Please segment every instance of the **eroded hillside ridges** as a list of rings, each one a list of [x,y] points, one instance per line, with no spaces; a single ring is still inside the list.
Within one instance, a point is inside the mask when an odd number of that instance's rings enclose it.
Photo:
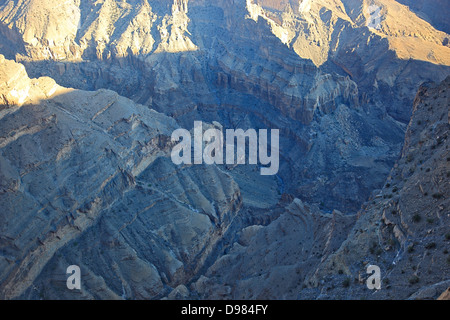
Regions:
[[[344,212],[355,212],[373,189],[381,186],[400,150],[405,128],[403,124],[409,121],[412,99],[420,83],[427,80],[443,80],[449,71],[449,48],[441,45],[446,36],[396,2],[377,1],[382,10],[382,30],[375,30],[365,27],[369,17],[366,9],[370,4],[366,1],[345,1],[329,0],[306,2],[299,7],[294,0],[290,7],[272,9],[265,1],[243,1],[235,3],[227,0],[208,2],[197,0],[176,2],[158,1],[83,1],[65,2],[63,10],[54,11],[49,1],[22,0],[18,6],[6,0],[1,8],[2,33],[19,46],[15,50],[33,77],[50,76],[62,85],[88,90],[107,88],[175,118],[185,127],[191,127],[194,120],[217,121],[231,127],[243,126],[279,128],[283,130],[281,148],[285,160],[280,170],[287,191],[311,203],[322,204],[327,210],[338,209]],[[63,18],[72,22],[65,25],[55,24]],[[4,52],[11,46],[3,44]]]
[[[360,216],[354,228],[354,217],[335,212],[328,216],[296,199],[285,199],[277,210],[280,216],[266,226],[252,225],[239,231],[227,254],[218,258],[198,280],[190,286],[179,285],[170,297],[265,298],[291,298],[339,296],[344,297],[367,296],[364,281],[364,263],[375,261],[388,271],[384,283],[386,290],[380,292],[381,297],[407,298],[416,292],[412,297],[433,297],[446,286],[445,241],[444,231],[448,229],[447,197],[448,189],[445,178],[448,173],[448,97],[449,79],[440,86],[421,89],[417,95],[413,118],[410,123],[402,158],[395,167],[383,190]],[[170,189],[169,195],[176,196],[172,201],[182,205],[176,209],[167,203],[161,191],[174,183],[167,180],[166,173],[173,176],[171,163],[158,160],[138,177],[134,189],[115,182],[111,194],[103,192],[95,204],[89,203],[64,218],[47,221],[49,232],[34,228],[28,231],[38,238],[29,239],[30,252],[25,252],[22,244],[28,244],[22,230],[18,239],[7,235],[22,227],[21,220],[4,217],[3,246],[3,263],[13,266],[18,262],[20,273],[14,270],[4,283],[14,283],[14,292],[6,286],[2,289],[13,296],[39,273],[41,266],[47,265],[23,297],[48,298],[66,296],[64,266],[75,261],[82,266],[87,287],[78,298],[100,297],[117,298],[144,298],[159,297],[171,291],[163,285],[169,283],[186,283],[186,277],[179,273],[180,262],[172,256],[169,260],[163,248],[167,241],[174,246],[175,256],[189,261],[189,250],[208,241],[218,241],[226,229],[218,229],[213,236],[190,244],[185,256],[179,250],[184,247],[187,225],[194,225],[202,215],[196,216],[194,208],[202,207],[197,203],[183,203],[186,185]],[[13,213],[20,209],[9,210],[8,198],[21,191],[20,185],[27,186],[27,193],[37,196],[35,188],[25,180],[30,173],[25,171],[24,178],[12,175],[15,170],[7,159],[13,155],[23,158],[23,153],[15,149],[2,158],[2,181],[9,182],[2,188],[2,207]],[[402,289],[410,279],[402,275],[416,258],[418,266],[412,269],[422,280],[419,285],[413,284],[409,291],[390,290],[394,282]],[[25,103],[21,108],[17,105],[2,109],[9,125],[16,124],[9,115],[33,107]],[[45,212],[45,218],[54,217],[59,205],[54,199],[44,208],[36,208],[38,214]],[[56,156],[56,160],[76,156],[63,145]],[[351,285],[352,291],[341,288],[345,277],[354,277],[360,282]],[[208,188],[217,185],[217,180],[208,176],[202,181],[210,183]],[[148,235],[165,225],[166,229],[154,238]],[[54,94],[46,97],[50,102],[58,96],[63,88],[58,88]],[[99,206],[103,206],[93,228],[87,229],[92,224]],[[186,206],[190,209],[177,217],[172,214]],[[71,97],[59,104],[70,110]],[[43,104],[39,102],[36,107],[52,109],[51,103]],[[164,224],[164,212],[169,212],[170,225]],[[89,110],[91,119],[101,116],[95,110]],[[92,183],[92,175],[88,180],[78,178],[77,183]],[[115,197],[112,205],[105,208],[108,197]],[[37,163],[31,171],[42,170],[43,164]],[[92,93],[75,91],[79,102],[82,95]],[[30,216],[32,225],[43,218]],[[56,113],[53,123],[61,123],[61,117]],[[86,225],[81,223],[85,214],[90,222]],[[69,243],[51,258],[55,251],[67,242]],[[422,199],[420,208],[412,199]],[[226,206],[240,195],[222,203]],[[60,211],[65,209],[64,202],[59,203]],[[407,192],[421,192],[419,197]],[[39,181],[46,175],[38,172]],[[198,176],[206,176],[202,168]],[[117,192],[127,193],[123,199]],[[66,194],[65,201],[74,201]],[[433,259],[426,259],[428,254],[433,254]],[[23,261],[18,252],[25,253]],[[327,295],[318,294],[326,289]],[[36,110],[31,109],[32,114],[36,117]],[[40,134],[33,132],[36,140]]]
[[[450,238],[450,186],[448,182],[450,175],[450,116],[449,112],[450,100],[450,77],[441,83],[427,83],[420,88],[415,98],[412,118],[409,124],[401,157],[396,163],[383,188],[359,214],[358,220],[353,230],[340,249],[318,271],[313,281],[317,284],[320,279],[330,279],[331,270],[341,269],[350,280],[364,274],[366,263],[377,264],[383,269],[383,289],[371,295],[372,298],[393,299],[435,299],[450,286],[450,261],[448,249]],[[363,286],[352,284],[348,297],[353,298],[365,295]],[[338,280],[326,285],[331,289],[330,296],[342,290],[336,289],[340,284]]]
[[[450,238],[450,187],[448,183],[450,174],[450,113],[450,76],[442,84],[430,83],[421,87],[415,99],[413,115],[407,130],[402,156],[395,165],[384,186],[358,214],[356,221],[353,216],[345,216],[335,211],[329,217],[295,198],[277,219],[266,226],[253,225],[242,230],[232,248],[215,262],[191,288],[203,298],[260,299],[437,299],[450,285],[450,261],[448,249]],[[381,269],[382,283],[381,290],[373,291],[366,288],[367,265],[378,265]]]
[[[16,298],[27,290],[36,297],[40,297],[33,284],[44,267],[54,271],[45,280],[57,285],[53,297],[58,297],[64,289],[64,262],[80,265],[84,274],[94,277],[82,297],[117,297],[119,283],[123,284],[128,295],[141,298],[154,298],[167,292],[163,285],[182,281],[202,266],[203,262],[242,205],[240,190],[230,175],[215,167],[177,168],[170,162],[171,134],[178,126],[174,120],[107,90],[88,92],[60,87],[50,78],[29,79],[23,66],[0,56],[0,95],[2,102],[0,113],[0,198],[1,298]]]
[[[60,84],[85,89],[110,88],[176,118],[186,128],[195,120],[219,121],[226,126],[282,127],[285,139],[282,145],[285,164],[282,175],[287,190],[312,202],[348,212],[355,211],[375,186],[381,186],[401,148],[404,128],[389,116],[407,121],[417,85],[424,80],[443,78],[448,69],[425,63],[397,60],[385,41],[368,32],[364,27],[353,29],[347,18],[333,9],[321,13],[325,20],[330,15],[337,31],[332,33],[331,40],[339,39],[339,46],[319,70],[312,62],[299,59],[298,54],[284,46],[264,16],[256,22],[245,18],[249,13],[245,6],[232,6],[230,1],[220,1],[203,9],[201,1],[190,1],[187,14],[184,6],[161,6],[156,0],[148,3],[158,14],[150,32],[146,31],[147,15],[130,23],[137,31],[131,38],[136,43],[148,43],[137,47],[125,45],[127,58],[115,54],[116,39],[123,34],[127,44],[129,19],[121,13],[126,12],[132,17],[148,10],[145,2],[128,2],[131,6],[113,1],[104,1],[90,13],[90,21],[97,20],[89,30],[99,30],[100,42],[90,40],[82,58],[95,61],[28,61],[27,67],[34,75],[51,74]],[[40,277],[24,296],[54,298],[64,293],[65,266],[75,261],[81,263],[91,284],[81,297],[104,297],[149,298],[167,294],[176,284],[185,283],[193,295],[208,292],[205,288],[193,290],[186,282],[220,239],[225,228],[209,228],[209,222],[218,223],[216,212],[226,212],[228,204],[240,206],[239,192],[234,186],[224,201],[225,211],[216,208],[214,195],[205,196],[206,202],[196,195],[207,192],[190,186],[207,183],[196,178],[204,171],[182,173],[182,182],[177,182],[170,164],[159,159],[137,178],[138,191],[126,192],[113,209],[78,240],[73,241],[50,260]],[[57,60],[59,47],[40,39],[45,37],[39,35],[27,55],[46,55]],[[5,143],[30,135],[44,123],[56,119],[52,115],[31,126],[31,131],[14,130],[5,135]],[[252,192],[249,202],[254,206],[262,192],[256,192],[243,182],[251,173],[245,172],[232,175],[240,187]],[[191,223],[202,219],[200,234],[192,243],[180,235],[192,233],[177,226]],[[298,230],[314,230],[310,219],[296,215],[309,227],[288,229],[277,221],[283,234],[296,238]],[[54,82],[44,78],[37,87],[48,96],[52,96]],[[167,225],[176,207],[173,202],[189,209],[181,213],[175,226]],[[339,247],[354,219],[348,216],[348,223],[337,240],[330,241],[333,249]],[[170,187],[170,206],[159,198],[163,195],[157,191],[151,199],[149,193]],[[6,33],[12,42],[21,45],[22,34],[18,30]],[[351,8],[344,2],[345,9],[352,19],[359,17],[360,7]],[[320,255],[322,247],[296,256],[312,260],[308,255]],[[283,290],[270,292],[266,287],[258,289],[262,297],[278,294]],[[89,7],[81,0],[81,17],[88,17]],[[148,230],[160,229],[160,230],[148,245]],[[244,231],[241,243],[248,244],[245,239],[257,226]],[[168,214],[166,220],[155,220],[154,212]],[[179,245],[180,241],[192,249],[173,249],[171,243]],[[60,158],[73,147],[67,146],[58,153]],[[245,287],[236,296],[251,296]],[[263,184],[257,178],[253,184],[273,187],[273,183]],[[280,215],[288,204],[282,204],[274,216]],[[181,285],[172,296],[187,292]],[[12,53],[26,53],[25,45]],[[432,31],[431,42],[438,43],[437,37]],[[63,203],[61,211],[66,210],[71,201]],[[148,34],[154,36],[155,43],[151,46]],[[328,224],[331,220],[329,215],[320,224]],[[302,274],[303,285],[308,285],[307,277]],[[158,206],[150,208],[148,202],[157,202]],[[193,196],[183,195],[187,187]],[[214,235],[202,237],[208,229]],[[259,220],[250,218],[245,226]],[[296,274],[299,270],[294,268],[285,269]],[[119,20],[111,26],[111,16]],[[230,179],[225,179],[224,185],[233,184]],[[198,288],[204,283],[210,282],[199,279]],[[290,226],[290,220],[285,215],[285,223]],[[242,265],[251,266],[257,259]],[[154,186],[155,179],[164,183]],[[354,51],[354,42],[361,44]],[[213,268],[221,269],[220,261]],[[263,276],[274,274],[270,269]],[[164,33],[166,41],[158,40]],[[2,50],[10,48],[7,41]],[[25,0],[20,7],[27,8]],[[333,2],[316,2],[322,5]],[[230,273],[230,280],[237,273]]]

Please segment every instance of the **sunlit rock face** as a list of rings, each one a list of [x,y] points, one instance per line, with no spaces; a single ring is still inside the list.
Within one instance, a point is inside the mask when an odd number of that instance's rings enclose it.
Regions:
[[[398,2],[408,6],[415,13],[421,18],[433,25],[437,29],[445,32],[450,34],[450,23],[447,17],[450,13],[450,9],[445,1],[441,0],[433,0],[429,1],[419,0],[414,1],[412,0],[399,0]]]
[[[187,32],[187,26],[189,22],[187,0],[174,2],[162,1],[149,2],[145,1],[121,1],[109,0],[92,2],[88,1],[73,0],[60,3],[55,9],[54,1],[3,1],[0,17],[3,33],[13,42],[22,45],[22,52],[34,60],[43,60],[47,59],[58,60],[68,59],[75,60],[90,58],[94,56],[98,59],[104,59],[112,56],[121,57],[131,54],[147,54],[153,52],[175,52],[195,50],[196,47],[189,38]]]
[[[403,1],[321,0],[317,1],[219,0],[138,0],[64,1],[55,6],[53,1],[31,0],[0,0],[0,54],[0,90],[0,200],[3,207],[0,264],[1,297],[54,298],[74,298],[64,287],[65,266],[78,263],[86,271],[91,283],[78,298],[160,298],[164,297],[297,298],[301,290],[316,298],[323,280],[335,260],[334,252],[345,245],[361,207],[383,185],[400,155],[417,90],[424,81],[442,81],[450,72],[450,47],[439,14],[428,20],[417,12],[431,12]],[[262,177],[257,166],[175,166],[170,160],[171,132],[179,127],[190,129],[197,120],[230,128],[280,129],[280,169],[277,176]],[[356,264],[339,262],[346,276]],[[375,27],[372,5],[379,8]],[[32,220],[25,232],[24,221]],[[292,276],[282,280],[285,271]]]
[[[195,120],[217,121],[225,125],[236,126],[243,121],[247,127],[274,127],[284,130],[282,146],[285,161],[280,172],[288,191],[305,200],[323,205],[329,210],[336,208],[347,212],[356,210],[374,188],[381,185],[400,149],[403,139],[404,124],[409,120],[412,98],[421,81],[444,78],[449,67],[429,63],[448,63],[448,48],[438,44],[446,35],[435,30],[399,4],[383,5],[381,30],[367,28],[367,2],[332,1],[275,3],[262,1],[217,1],[213,3],[197,0],[187,2],[147,1],[125,2],[121,1],[79,2],[81,15],[76,36],[72,42],[76,54],[58,58],[44,55],[57,48],[43,42],[35,45],[25,41],[19,57],[33,77],[50,76],[62,85],[88,90],[107,88],[175,118],[185,127],[191,127]],[[13,17],[20,13],[5,2],[3,12],[8,29],[5,34],[24,38]],[[399,9],[405,20],[420,26],[417,36],[405,32],[412,29],[411,24],[397,25],[392,17]],[[39,30],[37,22],[31,18],[25,25],[36,25],[33,30]],[[420,48],[435,51],[435,60]],[[418,39],[427,43],[414,44]],[[422,61],[423,54],[430,57]],[[368,169],[370,178],[365,177]]]

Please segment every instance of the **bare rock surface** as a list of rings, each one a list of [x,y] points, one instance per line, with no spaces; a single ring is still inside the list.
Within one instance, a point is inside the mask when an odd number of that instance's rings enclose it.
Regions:
[[[331,296],[340,290],[338,281],[326,281],[336,268],[342,270],[350,280],[356,279],[356,284],[350,284],[352,290],[345,290],[345,297],[354,298],[364,296],[365,284],[358,284],[361,274],[364,280],[365,269],[367,264],[379,265],[384,270],[382,290],[373,293],[372,298],[393,298],[397,299],[416,298],[437,298],[448,285],[448,278],[450,265],[448,251],[450,218],[449,205],[449,187],[448,180],[450,173],[449,141],[448,137],[450,128],[449,105],[450,76],[440,84],[425,84],[419,91],[415,99],[413,115],[406,134],[406,139],[401,158],[396,163],[382,190],[374,194],[372,201],[358,213],[358,220],[349,236],[336,253],[328,258],[326,262],[311,280],[311,285],[318,285],[323,279],[332,292],[326,295]]]
[[[348,298],[436,299],[448,286],[449,185],[448,139],[450,50],[445,1],[331,0],[239,0],[100,0],[96,1],[0,0],[0,298],[69,299],[304,298],[325,299]],[[276,176],[262,177],[256,165],[232,166],[175,166],[170,159],[172,131],[181,127],[190,130],[197,119],[227,128],[280,129],[280,170]],[[368,293],[365,268],[369,263],[382,267],[384,289]],[[81,291],[67,291],[65,284],[67,265],[80,265],[84,285]]]
[[[28,0],[16,7],[6,0],[0,8],[1,31],[4,36],[4,52],[7,56],[8,39],[22,46],[14,51],[33,77],[49,76],[64,86],[87,90],[106,88],[174,118],[184,127],[191,128],[195,120],[218,121],[225,127],[262,128],[278,128],[282,130],[281,150],[284,157],[280,172],[286,191],[309,203],[322,204],[327,211],[338,209],[346,213],[355,213],[374,189],[381,187],[400,151],[414,96],[420,84],[425,81],[441,81],[449,74],[450,48],[442,45],[447,35],[421,19],[406,7],[394,1],[374,3],[381,8],[379,29],[370,27],[369,3],[365,1],[306,1],[300,2],[232,1],[130,1],[64,2],[60,15],[78,7],[72,20],[77,26],[75,36],[71,26],[53,28],[49,20],[57,18],[47,2],[39,5],[41,14],[34,13],[35,1]],[[58,40],[61,34],[65,34],[64,43]]]
[[[21,97],[21,105],[5,105],[1,111],[0,141],[1,187],[0,191],[1,213],[1,290],[3,298],[15,298],[22,294],[38,276],[58,285],[54,291],[29,290],[31,297],[61,297],[61,289],[65,289],[65,283],[58,280],[58,275],[65,277],[64,262],[80,265],[87,276],[93,278],[92,287],[87,287],[82,297],[114,297],[120,290],[113,291],[120,283],[108,283],[110,267],[114,267],[127,295],[143,298],[156,297],[164,292],[161,277],[168,283],[182,281],[198,268],[218,237],[227,227],[241,205],[239,189],[229,174],[215,167],[177,168],[170,162],[171,133],[177,126],[174,120],[107,90],[91,92],[56,87],[48,94],[46,79],[29,79],[22,65],[1,58],[6,70],[19,72],[2,74],[1,83],[9,84],[2,88],[1,95],[6,96],[20,84],[28,94]],[[97,257],[104,249],[110,256]],[[78,248],[90,248],[86,252]],[[96,268],[90,269],[90,262]]]

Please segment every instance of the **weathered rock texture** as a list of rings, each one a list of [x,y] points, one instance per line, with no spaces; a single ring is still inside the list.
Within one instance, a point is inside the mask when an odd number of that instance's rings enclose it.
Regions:
[[[410,124],[414,99],[421,83],[442,81],[450,74],[450,47],[443,17],[408,1],[324,0],[317,1],[219,0],[212,1],[196,0],[70,0],[58,3],[44,0],[0,0],[0,51],[6,58],[0,57],[0,293],[2,298],[206,298],[211,297],[244,298],[323,298],[354,297],[358,294],[336,289],[342,281],[362,270],[367,251],[380,252],[377,262],[386,269],[397,253],[405,262],[404,253],[411,240],[429,239],[427,225],[436,233],[448,230],[447,212],[421,219],[422,226],[405,222],[424,201],[407,197],[417,181],[406,175],[414,161],[404,161],[406,153],[442,139],[442,121],[433,110],[420,107],[421,94],[441,90],[432,106],[444,98],[446,88],[421,90],[416,101],[413,120],[419,117],[424,129],[421,141],[415,142],[417,130]],[[174,166],[170,160],[170,133],[176,128],[192,128],[194,120],[220,124],[225,128],[280,129],[280,171],[276,177],[260,177],[257,166]],[[408,290],[381,291],[372,297],[423,297],[445,289],[445,269],[434,268],[437,257],[424,255],[416,270],[427,264],[433,276],[424,276]],[[65,268],[71,264],[80,264],[86,283],[80,294],[65,289]],[[445,209],[448,190],[430,190],[443,183],[437,175],[420,188]],[[398,198],[394,191],[386,195],[386,179],[396,176]],[[392,206],[403,213],[394,217],[379,212],[395,199]],[[372,5],[380,7],[379,25],[374,28]],[[366,201],[383,188],[382,198]],[[438,174],[430,163],[424,174]],[[408,270],[403,270],[397,281],[408,279]],[[403,156],[394,171],[390,172],[403,150]],[[417,12],[429,12],[433,19],[423,17]],[[436,237],[437,249],[445,240]]]
[[[71,25],[77,25],[75,36],[72,26],[52,28],[55,13],[47,2],[39,2],[40,14],[32,10],[38,3],[28,0],[17,6],[6,0],[0,10],[1,32],[18,46],[15,52],[33,77],[49,76],[62,85],[86,90],[109,89],[177,119],[181,126],[191,128],[194,120],[217,121],[226,127],[278,128],[283,130],[281,148],[284,159],[280,171],[287,192],[310,203],[322,204],[330,212],[335,208],[347,213],[356,211],[374,188],[380,188],[401,149],[405,127],[410,117],[413,98],[422,81],[441,81],[449,74],[450,48],[442,45],[448,34],[438,31],[397,2],[375,2],[381,9],[381,30],[367,27],[369,19],[368,1],[318,1],[288,2],[244,1],[130,1],[64,2],[62,12],[74,12]]]
[[[170,162],[171,132],[177,127],[174,120],[107,90],[91,92],[62,88],[47,78],[29,79],[23,67],[0,56],[2,70],[18,70],[16,74],[4,73],[0,81],[3,85],[0,95],[12,104],[17,99],[22,105],[14,104],[3,106],[0,115],[0,166],[1,241],[1,298],[14,298],[24,293],[41,273],[46,265],[57,273],[44,279],[58,284],[56,291],[44,292],[45,297],[61,298],[59,289],[66,287],[57,276],[65,277],[64,270],[57,268],[65,262],[78,264],[93,279],[92,286],[87,285],[83,297],[115,297],[119,291],[110,291],[124,285],[126,294],[134,297],[153,298],[166,292],[161,281],[163,276],[166,284],[183,281],[198,269],[215,242],[226,229],[241,205],[240,191],[230,175],[215,167],[178,168]],[[20,92],[19,88],[25,92],[16,98],[11,92]],[[32,290],[29,294],[41,294]]]
[[[312,285],[325,281],[328,288],[340,285],[331,275],[337,270],[343,270],[345,275],[350,277],[351,282],[360,275],[364,275],[367,263],[379,265],[384,272],[382,289],[369,296],[363,284],[351,284],[351,290],[333,289],[327,296],[333,296],[340,290],[344,297],[354,298],[365,296],[369,298],[427,298],[436,299],[449,286],[450,260],[448,250],[450,238],[450,209],[449,197],[450,157],[449,150],[450,116],[449,112],[450,98],[450,76],[442,84],[427,84],[421,87],[415,99],[412,119],[409,124],[401,157],[395,165],[382,190],[374,195],[373,199],[358,215],[358,220],[349,236],[338,251],[321,266],[311,281]]]
[[[422,0],[399,0],[398,2],[406,5],[421,18],[429,22],[438,29],[450,34],[450,23],[448,17],[450,14],[450,9],[447,3],[443,0],[430,0],[426,1]]]
[[[448,249],[450,238],[449,186],[450,166],[449,142],[450,122],[449,110],[450,100],[450,76],[441,85],[429,84],[420,89],[415,100],[413,116],[408,128],[402,155],[395,165],[383,189],[375,193],[372,200],[359,212],[357,218],[334,212],[330,215],[324,215],[296,199],[283,208],[278,208],[281,216],[266,226],[254,225],[242,229],[234,242],[192,286],[193,292],[203,298],[264,299],[437,299],[450,285],[450,261]],[[382,289],[371,292],[366,285],[367,274],[366,269],[369,264],[381,267]]]

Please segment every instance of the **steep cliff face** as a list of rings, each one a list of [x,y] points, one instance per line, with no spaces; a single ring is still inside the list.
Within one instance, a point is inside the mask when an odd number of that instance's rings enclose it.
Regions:
[[[407,5],[413,11],[421,18],[429,22],[437,29],[445,32],[450,34],[450,22],[448,21],[448,17],[450,13],[450,9],[445,1],[446,0],[433,0],[429,1],[419,0],[398,0],[397,2]]]
[[[236,240],[223,255],[218,258],[215,262],[196,282],[191,285],[191,296],[197,296],[201,298],[226,299],[297,299],[302,297],[301,290],[305,288],[306,279],[314,272],[318,265],[339,248],[355,221],[355,216],[346,216],[336,210],[331,214],[324,214],[315,207],[308,206],[298,199],[294,199],[278,208],[280,216],[267,226],[257,225],[251,225],[241,230],[236,236]]]
[[[81,0],[65,1],[55,6],[54,1],[22,0],[18,1],[3,1],[0,17],[2,24],[2,33],[12,41],[24,46],[18,53],[25,54],[34,60],[62,60],[66,59],[75,60],[94,57],[98,59],[106,59],[112,56],[121,57],[131,54],[147,54],[153,52],[176,52],[193,50],[197,49],[186,33],[189,20],[187,16],[187,0],[170,2],[164,1],[151,1],[151,7],[147,0],[120,1],[108,0],[94,2]]]
[[[2,75],[0,96],[4,97],[0,114],[0,145],[1,267],[1,296],[8,299],[18,297],[27,289],[33,297],[39,297],[40,292],[29,288],[39,275],[46,281],[56,281],[53,276],[45,277],[47,268],[64,277],[63,263],[78,264],[96,280],[85,290],[84,297],[116,297],[118,283],[110,283],[108,274],[115,271],[129,296],[151,298],[166,292],[162,285],[186,281],[202,264],[215,242],[226,229],[241,205],[240,190],[230,175],[214,167],[176,168],[168,158],[172,145],[170,133],[178,127],[174,120],[120,96],[115,92],[104,90],[89,92],[63,88],[50,79],[29,79],[23,67],[0,56]],[[59,298],[64,285],[43,293],[48,297]],[[97,260],[103,250],[108,252],[91,268],[90,261]],[[111,261],[126,261],[111,271]],[[147,279],[141,283],[133,277],[141,277]]]
[[[383,280],[382,289],[372,294],[371,298],[422,299],[435,299],[450,286],[448,277],[450,266],[448,251],[450,218],[448,209],[449,205],[449,133],[450,127],[449,108],[450,76],[445,81],[440,84],[427,84],[421,87],[415,99],[413,115],[409,124],[401,157],[395,165],[382,190],[374,194],[372,201],[358,214],[358,219],[353,230],[340,249],[319,267],[316,274],[311,280],[312,286],[324,281],[330,296],[345,292],[346,297],[352,298],[367,295],[365,284],[366,263],[381,266]],[[357,278],[357,283],[351,284],[351,290],[343,290],[334,276],[338,269],[343,270],[346,277]]]
[[[2,11],[0,17],[2,24],[2,34],[8,38],[11,42],[16,43],[20,53],[26,53],[19,49],[24,49],[34,58],[48,59],[79,58],[79,54],[74,43],[80,23],[81,14],[79,6],[81,1],[65,1],[57,5],[52,1],[24,1],[2,1]]]
[[[396,170],[390,171],[403,151],[403,157],[437,138],[441,143],[434,148],[442,148],[442,105],[422,109],[420,100],[438,90],[436,101],[446,96],[445,87],[422,89],[416,99],[415,110],[411,108],[418,88],[423,82],[444,80],[450,72],[450,37],[400,3],[407,1],[302,0],[277,1],[261,0],[173,0],[70,0],[59,3],[43,0],[0,0],[0,54],[0,78],[0,208],[0,294],[6,298],[155,298],[168,297],[287,298],[347,296],[340,283],[363,269],[367,251],[384,251],[377,262],[391,272],[388,261],[403,258],[412,238],[428,240],[429,234],[406,223],[418,203],[408,200],[408,191],[419,183],[407,176],[412,160],[398,162]],[[194,121],[217,122],[225,128],[280,129],[280,170],[276,177],[260,177],[255,166],[174,166],[168,157],[171,131],[179,127],[190,129]],[[88,280],[81,294],[65,291],[65,268],[71,264],[79,264]],[[392,292],[393,297],[408,297],[421,286],[440,282],[443,274],[426,254],[418,268],[428,263],[436,275],[403,293]],[[426,123],[425,113],[433,113],[419,143],[413,119]],[[448,191],[424,191],[442,207]],[[441,213],[426,219],[440,222],[431,234],[449,226]],[[398,175],[396,190],[387,194],[386,178],[394,179],[394,173]],[[371,204],[365,203],[377,188],[384,192]],[[430,188],[439,184],[437,176],[427,180]],[[389,211],[407,212],[390,217]],[[421,243],[415,250],[424,254]],[[389,297],[387,290],[378,297]],[[362,204],[366,206],[356,219]]]
[[[450,266],[448,248],[450,223],[449,218],[449,134],[450,76],[442,83],[423,86],[416,96],[412,120],[409,124],[401,157],[395,165],[382,190],[375,192],[370,202],[355,216],[345,216],[338,212],[327,215],[295,198],[277,209],[280,213],[279,217],[266,226],[255,225],[244,228],[236,237],[235,241],[191,287],[192,296],[239,299],[436,299],[450,286],[448,277]],[[382,284],[380,290],[372,291],[366,287],[367,265],[378,265],[381,270]]]
[[[448,65],[450,61],[450,54],[448,50],[442,43],[448,34],[436,30],[430,25],[410,12],[408,8],[394,1],[342,1],[336,0],[276,2],[260,0],[256,1],[247,0],[247,8],[251,18],[256,21],[261,18],[267,21],[273,33],[286,45],[292,48],[300,57],[311,60],[317,65],[323,65],[333,53],[340,47],[346,47],[360,41],[352,37],[353,29],[368,27],[363,33],[359,32],[357,36],[367,38],[368,43],[375,34],[388,40],[390,48],[402,59],[413,59]]]
[[[355,1],[282,2],[248,1],[234,2],[226,0],[211,3],[199,0],[183,1],[108,1],[65,3],[61,6],[79,6],[80,16],[75,38],[67,33],[64,39],[71,39],[69,48],[55,39],[51,41],[50,27],[32,14],[26,15],[36,3],[29,0],[16,7],[6,0],[1,8],[2,32],[24,46],[18,57],[33,77],[49,76],[62,85],[86,90],[109,89],[175,118],[184,127],[191,128],[194,120],[217,121],[228,127],[242,126],[256,128],[281,128],[284,132],[281,148],[284,159],[280,172],[288,193],[312,203],[323,203],[326,210],[356,211],[373,189],[380,187],[400,151],[406,123],[411,113],[412,98],[421,82],[429,80],[443,80],[448,73],[449,48],[441,45],[445,34],[436,30],[399,4],[376,2],[381,8],[381,29],[368,28],[368,3]],[[38,15],[51,20],[53,14],[49,5],[38,5],[49,12]],[[35,30],[33,38],[40,40],[31,42],[25,35],[27,28]],[[58,37],[64,31],[58,29]]]

